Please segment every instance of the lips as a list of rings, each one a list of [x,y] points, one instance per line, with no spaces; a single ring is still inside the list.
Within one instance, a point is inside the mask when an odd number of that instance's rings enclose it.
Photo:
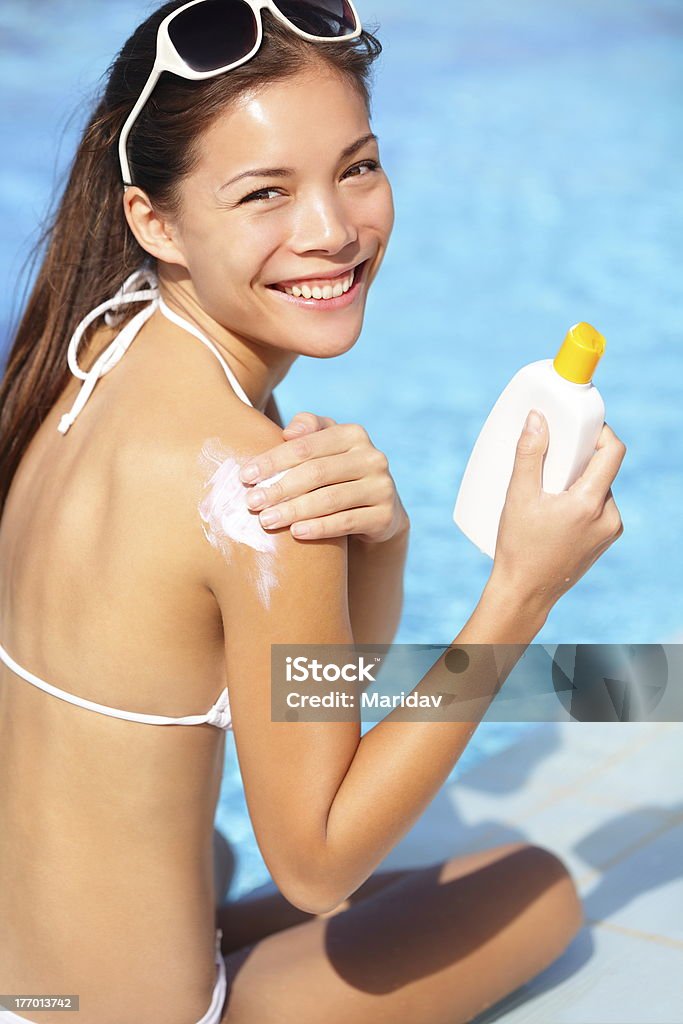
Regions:
[[[317,298],[311,294],[307,286],[306,290],[311,297],[307,298],[302,294],[299,298],[294,295],[294,290],[290,288],[289,291],[272,286],[271,288],[277,297],[278,304],[285,302],[295,307],[305,310],[313,311],[320,315],[324,313],[331,314],[338,310],[345,309],[354,305],[364,286],[365,269],[370,263],[370,257],[355,269],[353,285],[347,291],[338,296],[333,296],[326,299],[321,296]],[[317,286],[313,290],[318,291]],[[329,279],[327,284],[329,288]]]
[[[309,284],[321,282],[330,283],[348,277],[355,268],[357,275],[367,260],[344,269],[339,272],[331,272],[285,280],[266,286],[280,291],[287,287],[291,288],[296,285],[305,284]]]

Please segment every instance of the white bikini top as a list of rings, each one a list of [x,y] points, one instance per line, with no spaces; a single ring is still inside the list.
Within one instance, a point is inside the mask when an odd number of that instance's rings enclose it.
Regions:
[[[68,347],[68,364],[72,374],[84,381],[70,411],[62,416],[58,429],[63,435],[67,432],[88,400],[98,379],[110,371],[121,359],[143,326],[158,309],[172,322],[186,330],[210,349],[220,362],[230,383],[237,394],[247,405],[253,406],[231,369],[214,344],[198,328],[170,309],[161,296],[157,276],[151,268],[141,267],[129,276],[115,295],[91,311],[76,328]],[[135,315],[97,359],[88,372],[83,371],[78,364],[77,355],[80,342],[87,328],[104,313],[107,326],[115,326],[121,319],[121,315],[112,312],[116,307],[137,302],[147,302],[147,306]],[[150,286],[143,290],[142,286],[145,282]]]
[[[171,310],[160,295],[157,276],[150,268],[142,267],[130,275],[115,295],[90,312],[77,327],[68,345],[68,363],[72,373],[84,381],[70,411],[61,417],[58,428],[59,432],[65,435],[87,402],[99,378],[109,372],[121,359],[146,321],[159,309],[171,321],[186,330],[210,349],[219,360],[230,383],[239,397],[247,404],[253,406],[234,374],[214,344],[193,325]],[[164,725],[191,725],[210,724],[224,730],[231,729],[231,716],[227,686],[223,690],[218,699],[207,713],[178,717],[130,712],[97,703],[77,696],[59,688],[32,674],[15,662],[0,644],[0,658],[10,670],[30,683],[59,698],[97,713],[145,724]],[[77,360],[78,347],[85,331],[96,319],[104,314],[108,326],[115,326],[122,318],[113,312],[117,307],[136,302],[148,302],[147,306],[135,315],[97,359],[87,374],[79,366]]]

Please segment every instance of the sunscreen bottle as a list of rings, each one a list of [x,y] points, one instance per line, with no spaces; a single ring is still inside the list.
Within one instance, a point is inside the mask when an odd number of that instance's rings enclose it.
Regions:
[[[550,493],[558,493],[569,488],[584,471],[593,455],[604,423],[605,406],[602,397],[592,382],[593,373],[605,349],[605,339],[594,327],[582,322],[571,327],[555,358],[536,361],[524,366],[515,374],[494,405],[476,441],[465,470],[453,511],[453,520],[463,533],[485,554],[494,558],[499,523],[514,465],[517,444],[529,411],[534,407],[546,417],[549,439],[543,466],[542,489]]]

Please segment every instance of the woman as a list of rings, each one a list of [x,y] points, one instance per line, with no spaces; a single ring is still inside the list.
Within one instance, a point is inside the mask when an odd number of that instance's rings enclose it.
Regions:
[[[393,713],[361,739],[358,722],[277,723],[270,720],[271,643],[389,643],[398,625],[409,524],[386,463],[362,428],[306,412],[284,434],[272,392],[300,354],[327,359],[348,351],[360,335],[368,290],[382,263],[393,225],[392,195],[369,123],[368,73],[381,48],[342,0],[263,5],[263,41],[255,30],[257,4],[195,0],[164,5],[141,25],[113,63],[105,90],[82,139],[8,363],[1,396],[0,644],[0,992],[79,994],[81,1024],[331,1022],[464,1022],[538,973],[563,951],[582,923],[580,901],[564,865],[546,849],[517,842],[415,870],[372,873],[430,802],[461,754],[478,723],[408,723]],[[610,489],[625,449],[606,424],[590,468],[568,493],[548,496],[539,488],[547,430],[521,437],[490,580],[456,643],[526,645],[535,637],[552,606],[618,536],[622,528]],[[232,727],[251,819],[278,895],[215,907],[212,832],[228,727]],[[245,473],[248,462],[271,484],[259,506]],[[4,1020],[64,1021],[63,1011],[25,1010]],[[176,72],[151,76],[159,37],[161,56]],[[267,507],[283,513],[276,525],[259,515]],[[294,523],[312,525],[308,536],[295,536]]]

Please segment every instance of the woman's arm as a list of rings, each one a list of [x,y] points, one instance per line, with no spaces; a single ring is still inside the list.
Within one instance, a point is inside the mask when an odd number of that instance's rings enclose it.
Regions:
[[[390,644],[393,640],[399,625],[403,602],[403,580],[409,540],[410,522],[406,519],[406,526],[390,539],[379,543],[369,543],[352,534],[348,538],[348,591],[349,611],[354,642],[372,644]]]
[[[327,909],[336,906],[358,888],[411,828],[444,783],[469,742],[487,708],[528,645],[544,625],[549,609],[538,599],[529,599],[492,575],[472,615],[452,643],[452,647],[465,646],[470,668],[456,679],[447,661],[451,648],[445,651],[411,692],[422,693],[450,691],[457,680],[459,695],[469,691],[473,696],[467,712],[468,721],[410,721],[398,707],[364,735],[341,776],[341,782],[332,799],[324,828],[324,837],[316,850],[310,849],[307,880],[312,892],[327,895],[321,906]]]
[[[547,540],[540,571],[529,562],[525,573],[511,577],[498,561],[468,622],[411,692],[425,709],[442,708],[448,713],[437,720],[428,712],[418,721],[412,708],[397,707],[362,737],[359,701],[354,702],[352,715],[306,714],[306,697],[315,697],[315,670],[297,687],[287,657],[313,658],[308,668],[319,668],[319,645],[353,645],[348,603],[348,537],[330,536],[302,544],[285,528],[267,535],[251,526],[239,503],[234,510],[241,531],[252,543],[235,542],[223,556],[207,543],[191,552],[193,572],[216,598],[223,622],[225,666],[237,754],[251,821],[264,859],[283,896],[306,913],[330,913],[360,887],[420,817],[461,757],[477,725],[558,598],[554,588],[546,586],[570,558],[565,549],[553,557]],[[224,429],[232,494],[246,462],[260,457],[274,446],[281,433],[277,426],[250,408],[233,403],[226,423],[203,418],[196,428],[219,443]],[[543,518],[531,499],[544,494],[526,462],[525,478],[520,469],[515,514],[524,519],[525,499],[537,519]],[[583,491],[570,511],[574,542],[595,518]],[[606,531],[606,525],[574,559],[580,569]],[[519,539],[533,548],[531,526]],[[556,519],[566,533],[565,514],[557,508]],[[173,474],[186,487],[192,473]],[[198,544],[203,532],[194,526],[191,534]],[[603,473],[614,475],[609,464],[600,463]],[[197,507],[194,495],[187,511]]]
[[[471,682],[478,698],[466,721],[409,721],[399,706],[361,738],[360,720],[312,720],[299,711],[273,719],[273,693],[282,698],[284,679],[273,690],[273,645],[288,645],[292,655],[312,655],[307,645],[353,645],[347,595],[348,538],[334,537],[302,544],[283,528],[269,537],[266,551],[236,542],[225,560],[208,544],[194,561],[220,606],[225,635],[224,649],[235,742],[249,814],[265,862],[284,897],[304,912],[320,914],[333,910],[358,889],[423,812],[457,762],[502,680],[523,651],[496,648],[496,662],[490,660],[490,644],[529,643],[542,624],[545,610],[533,608],[520,594],[491,581],[471,619],[453,643],[484,645],[483,658],[470,649],[474,672],[457,677],[458,684]],[[239,463],[266,451],[276,443],[280,428],[247,408],[235,410],[225,438]],[[442,656],[417,686],[417,691],[452,689],[454,677]],[[202,432],[207,436],[220,436],[220,425],[205,423]]]
[[[354,643],[390,644],[395,637],[400,621],[403,602],[403,580],[408,547],[410,524],[406,516],[406,526],[389,540],[379,543],[365,542],[356,535],[348,536],[348,601]],[[285,428],[274,396],[272,392],[264,411],[265,415],[278,426]]]

